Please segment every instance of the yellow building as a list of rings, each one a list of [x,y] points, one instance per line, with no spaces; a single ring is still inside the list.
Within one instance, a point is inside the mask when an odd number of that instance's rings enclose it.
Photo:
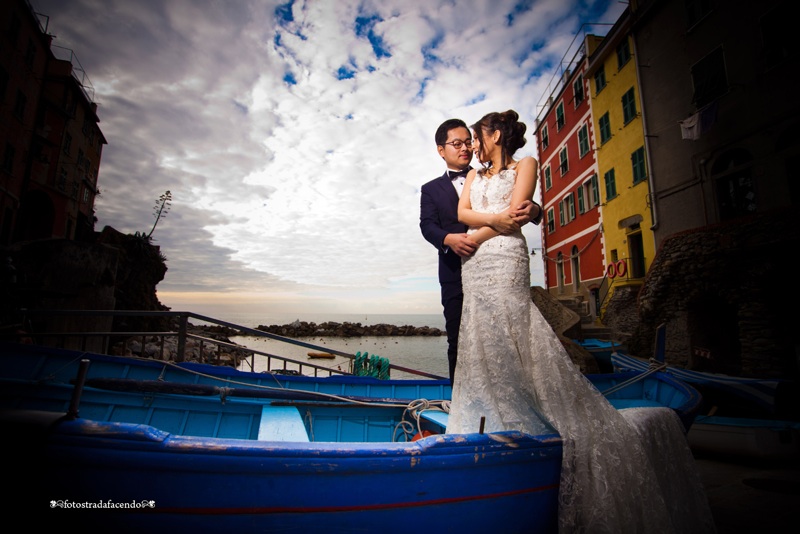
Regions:
[[[610,292],[603,300],[605,304],[615,288],[642,284],[645,275],[655,256],[655,246],[650,205],[650,176],[636,63],[634,41],[629,31],[630,23],[629,13],[627,9],[590,58],[586,76],[590,81],[590,94],[599,176],[604,255]]]

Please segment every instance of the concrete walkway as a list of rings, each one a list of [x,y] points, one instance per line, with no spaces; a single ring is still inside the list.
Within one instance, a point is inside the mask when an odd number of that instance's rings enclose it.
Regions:
[[[706,489],[711,509],[719,534],[760,533],[770,534],[774,533],[797,532],[800,525],[800,458],[786,461],[773,461],[738,459],[715,459],[708,455],[695,454],[697,465]]]

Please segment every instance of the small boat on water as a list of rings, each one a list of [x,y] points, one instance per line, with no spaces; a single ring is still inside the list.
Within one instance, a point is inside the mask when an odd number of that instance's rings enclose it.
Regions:
[[[52,507],[73,507],[68,503],[92,503],[115,508],[98,514],[70,516],[77,524],[129,530],[196,530],[332,532],[407,532],[414,524],[433,531],[474,532],[555,532],[562,442],[556,431],[534,436],[517,432],[446,434],[449,380],[386,380],[352,376],[312,377],[240,372],[226,367],[109,356],[28,345],[0,344],[0,417],[13,461],[30,468],[18,483],[26,498],[50,502]],[[620,409],[645,406],[672,407],[689,429],[700,401],[696,391],[662,372],[595,375],[589,378]]]
[[[334,354],[323,352],[308,352],[307,355],[309,358],[316,359],[332,359],[336,357]]]

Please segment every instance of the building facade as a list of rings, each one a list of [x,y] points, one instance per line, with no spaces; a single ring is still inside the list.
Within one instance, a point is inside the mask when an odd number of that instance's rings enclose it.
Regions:
[[[607,303],[615,290],[627,286],[640,287],[647,271],[655,256],[655,244],[652,227],[647,149],[644,132],[644,119],[640,95],[634,42],[630,33],[630,13],[626,10],[590,57],[586,71],[589,81],[593,125],[596,133],[598,170],[603,222],[603,242],[605,271],[609,284],[609,291],[604,296],[603,303]]]
[[[631,2],[632,28],[635,36],[652,173],[656,244],[677,232],[729,221],[797,204],[800,197],[799,143],[800,108],[791,83],[798,65],[798,46],[789,25],[789,2],[784,0],[730,0],[725,2],[669,0],[639,0]]]
[[[636,301],[640,323],[652,329],[663,323],[667,329],[667,358],[688,368],[733,374],[796,377],[800,374],[800,350],[787,307],[798,301],[800,293],[786,258],[799,246],[800,223],[796,216],[800,192],[800,106],[792,88],[800,57],[790,24],[792,17],[787,0],[730,1],[638,0],[631,2],[631,28],[636,48],[650,174],[654,232],[659,257]]]
[[[87,239],[94,231],[94,201],[99,192],[97,182],[102,151],[106,141],[98,125],[99,121],[91,85],[75,55],[69,50],[53,46],[42,21],[47,18],[37,14],[26,0],[2,2],[0,9],[0,118],[0,148],[3,157],[0,175],[0,247],[14,243],[48,238]]]
[[[540,166],[540,189],[545,216],[542,228],[543,257],[546,289],[558,298],[576,298],[585,303],[587,312],[595,317],[604,275],[603,270],[599,187],[593,124],[591,114],[588,81],[585,76],[588,55],[602,39],[588,34],[547,98],[545,107],[536,122],[537,149]]]

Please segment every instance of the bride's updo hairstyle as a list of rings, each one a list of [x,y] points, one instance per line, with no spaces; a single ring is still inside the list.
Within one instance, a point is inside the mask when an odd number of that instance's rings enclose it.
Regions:
[[[495,131],[500,131],[501,136],[498,144],[501,146],[502,168],[495,170],[498,172],[506,169],[509,162],[517,150],[526,144],[525,133],[527,128],[525,124],[519,121],[519,114],[513,110],[509,110],[504,112],[494,112],[487,114],[471,127],[480,142],[481,152],[484,146],[484,132],[491,134]]]

